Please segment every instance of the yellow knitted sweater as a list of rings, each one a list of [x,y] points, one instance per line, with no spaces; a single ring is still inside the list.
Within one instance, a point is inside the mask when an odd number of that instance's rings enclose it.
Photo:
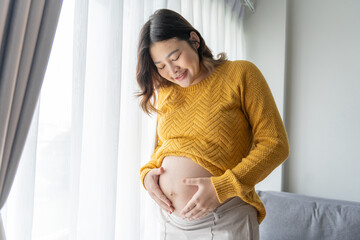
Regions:
[[[221,203],[232,197],[237,196],[257,209],[259,224],[263,220],[266,214],[265,207],[255,191],[254,186],[261,181],[286,159],[289,153],[288,138],[282,121],[271,92],[264,77],[255,65],[247,61],[227,61],[215,69],[211,75],[197,84],[184,88],[176,84],[159,89],[157,107],[162,112],[157,116],[158,126],[157,130],[158,142],[150,161],[140,169],[142,183],[145,176],[151,169],[160,167],[165,156],[184,156],[190,158],[213,174],[211,180]]]

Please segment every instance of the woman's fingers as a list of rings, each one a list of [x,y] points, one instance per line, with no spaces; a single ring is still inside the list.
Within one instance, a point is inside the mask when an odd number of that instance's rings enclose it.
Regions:
[[[165,172],[163,167],[154,170],[155,178],[153,183],[154,185],[152,191],[158,199],[167,204],[170,208],[172,204],[171,202],[166,196],[161,189],[158,183],[159,175],[160,175]]]
[[[181,216],[184,218],[187,218],[193,214],[195,214],[194,210],[195,212],[199,211],[197,208],[196,210],[197,206],[195,202],[190,200],[187,204],[183,209],[181,212]]]
[[[216,192],[211,182],[211,178],[187,178],[183,179],[183,183],[187,185],[194,185],[198,186],[198,190],[189,201],[186,205],[181,212],[181,216],[190,220],[197,219],[202,217],[210,212],[220,205],[217,197]]]
[[[161,187],[156,186],[154,190],[154,191],[151,192],[152,197],[162,208],[168,212],[173,212],[174,210],[174,209],[171,202],[163,193],[160,188]]]
[[[154,169],[153,168],[153,173],[156,175],[162,175],[160,174],[164,173],[164,168],[162,167]]]
[[[170,200],[167,198],[158,185],[156,186],[155,186],[152,192],[155,196],[158,199],[170,207],[171,207],[172,204]]]
[[[191,204],[190,207],[185,207],[182,213],[182,217],[185,218],[189,219],[190,221],[192,220],[199,219],[208,214],[211,211],[207,208],[201,207],[200,205],[196,205],[195,203],[193,204]],[[194,207],[191,207],[192,206]]]
[[[147,175],[149,176],[145,176],[146,185],[148,192],[150,195],[161,208],[168,212],[169,212],[173,213],[174,209],[171,202],[162,191],[158,183],[159,176],[165,171],[163,167],[162,167],[151,170]]]
[[[161,167],[159,168],[153,169],[146,174],[144,180],[144,184],[147,190],[149,185],[150,187],[155,184],[156,185],[158,185],[158,180],[160,175],[165,171],[163,167]]]
[[[203,211],[207,211],[206,210],[201,208],[197,206],[194,207],[194,208],[189,211],[189,212],[184,215],[184,218],[186,218],[190,220],[190,221],[196,219],[196,216],[199,216],[203,214]]]
[[[191,216],[189,220],[201,219],[202,218],[209,213],[206,209],[201,209],[200,211],[192,216]]]
[[[150,194],[150,195],[154,200],[161,208],[167,212],[172,213],[174,211],[173,207],[170,207],[161,200],[154,195],[155,194]]]
[[[187,185],[197,186],[202,183],[203,179],[201,178],[186,178],[182,179],[182,182]]]

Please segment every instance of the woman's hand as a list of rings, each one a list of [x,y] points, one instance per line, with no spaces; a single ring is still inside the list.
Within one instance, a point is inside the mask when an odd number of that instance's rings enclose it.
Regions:
[[[181,212],[181,216],[190,220],[199,219],[203,217],[214,210],[214,209],[220,205],[214,188],[209,177],[205,178],[187,178],[182,180],[184,184],[198,187],[197,191],[189,201],[186,205]]]
[[[159,176],[165,171],[163,167],[153,169],[147,173],[144,179],[144,185],[147,190],[149,194],[162,209],[170,213],[174,212],[174,207],[173,207],[171,202],[165,195],[161,189],[159,185]]]

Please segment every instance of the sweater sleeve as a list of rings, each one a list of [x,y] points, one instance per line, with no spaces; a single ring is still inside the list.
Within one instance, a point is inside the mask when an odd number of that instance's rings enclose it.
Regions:
[[[225,200],[235,196],[239,196],[245,198],[253,190],[255,185],[261,181],[267,176],[288,157],[289,149],[288,138],[280,115],[269,87],[266,81],[261,73],[255,65],[246,61],[242,67],[240,78],[239,90],[241,98],[241,107],[247,117],[252,129],[253,139],[253,147],[247,156],[241,159],[237,165],[231,169],[227,169],[221,176],[213,176],[211,180],[220,202],[224,202]]]
[[[156,153],[161,146],[162,144],[160,140],[158,140],[158,143],[151,157],[150,161],[143,166],[141,167],[140,172],[140,178],[143,185],[146,190],[144,183],[144,179],[147,173],[151,170],[158,167],[157,164],[157,162],[155,158]]]
[[[153,169],[156,168],[160,167],[158,166],[157,165],[156,154],[158,150],[162,145],[162,141],[159,139],[157,131],[158,131],[157,129],[158,123],[156,126],[156,133],[155,144],[155,148],[153,153],[151,156],[150,161],[140,168],[140,179],[144,188],[146,189],[144,183],[144,179],[147,173]],[[161,101],[161,95],[159,92],[158,103]],[[157,115],[157,124],[159,120],[159,115]]]

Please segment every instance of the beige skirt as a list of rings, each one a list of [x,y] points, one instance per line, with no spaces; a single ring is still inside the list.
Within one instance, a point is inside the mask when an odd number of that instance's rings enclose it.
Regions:
[[[201,219],[190,221],[166,212],[159,208],[160,218],[161,240],[259,240],[259,224],[257,220],[257,212],[255,208],[241,200],[238,196],[229,201],[221,205],[212,212]]]

